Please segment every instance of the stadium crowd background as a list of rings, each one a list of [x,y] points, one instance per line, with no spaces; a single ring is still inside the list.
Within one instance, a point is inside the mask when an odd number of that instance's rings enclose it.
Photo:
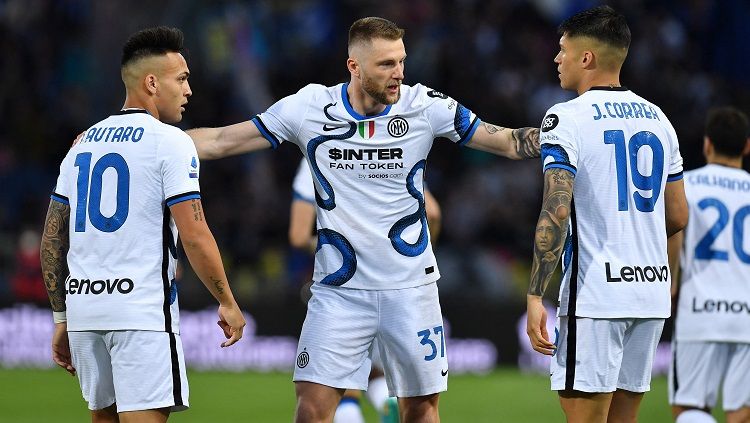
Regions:
[[[335,84],[349,79],[345,65],[347,29],[353,20],[370,15],[387,17],[406,29],[407,66],[405,84],[422,83],[450,95],[489,122],[511,127],[538,126],[547,107],[572,97],[560,89],[553,60],[558,48],[557,23],[572,13],[600,2],[580,0],[336,1],[312,0],[276,1],[180,1],[0,0],[0,307],[20,302],[48,304],[39,269],[39,235],[60,162],[77,133],[122,107],[123,88],[119,78],[120,45],[129,34],[144,27],[164,24],[185,30],[193,94],[180,127],[217,126],[246,120],[309,83]],[[483,310],[523,310],[534,230],[541,194],[540,162],[512,162],[437,140],[428,161],[427,182],[443,208],[442,234],[436,248],[441,272],[441,297],[447,311],[473,319]],[[710,106],[732,104],[750,113],[750,3],[744,0],[666,0],[655,2],[630,0],[607,2],[627,16],[634,37],[623,74],[623,84],[661,107],[677,130],[687,170],[703,165],[700,149],[705,114]],[[235,294],[243,307],[261,321],[275,322],[289,310],[297,326],[304,309],[298,298],[299,287],[308,277],[312,266],[309,257],[288,247],[287,230],[292,177],[302,155],[291,143],[279,149],[202,164],[201,185],[208,221],[220,245]],[[199,309],[212,301],[191,271],[185,271],[180,290],[182,307]]]

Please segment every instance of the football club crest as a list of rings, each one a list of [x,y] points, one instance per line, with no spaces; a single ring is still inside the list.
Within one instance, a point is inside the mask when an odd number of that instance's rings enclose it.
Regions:
[[[389,121],[387,127],[388,132],[392,137],[397,138],[401,137],[407,133],[409,128],[408,122],[403,118],[399,116],[396,116]]]

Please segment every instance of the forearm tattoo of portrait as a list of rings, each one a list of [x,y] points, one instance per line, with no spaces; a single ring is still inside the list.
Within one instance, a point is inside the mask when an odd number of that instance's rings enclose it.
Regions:
[[[553,273],[561,256],[568,230],[573,188],[573,175],[569,171],[561,169],[551,169],[545,172],[544,195],[542,208],[535,232],[534,249],[530,282],[528,293],[532,295],[543,296]]]

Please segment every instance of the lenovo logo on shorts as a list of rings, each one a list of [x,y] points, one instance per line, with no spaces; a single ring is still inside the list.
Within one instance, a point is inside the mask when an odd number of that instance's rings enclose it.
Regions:
[[[307,366],[310,360],[309,354],[305,351],[303,350],[298,356],[296,362],[296,363],[299,368],[303,368]]]
[[[134,282],[129,278],[97,280],[83,279],[75,279],[71,278],[68,282],[68,287],[67,294],[71,295],[80,294],[91,294],[95,295],[104,294],[112,294],[116,291],[121,294],[129,294],[134,288]]]
[[[607,282],[665,282],[669,281],[669,271],[667,266],[624,266],[620,268],[617,275],[612,275],[612,271],[610,263],[606,261],[605,266],[606,278]]]

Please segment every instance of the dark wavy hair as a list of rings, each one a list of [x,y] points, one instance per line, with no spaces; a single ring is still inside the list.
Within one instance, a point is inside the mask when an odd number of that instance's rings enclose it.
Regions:
[[[733,107],[722,107],[711,109],[708,114],[705,127],[705,134],[711,141],[717,153],[726,156],[734,157],[741,156],[744,150],[750,131],[748,117],[741,111]]]

